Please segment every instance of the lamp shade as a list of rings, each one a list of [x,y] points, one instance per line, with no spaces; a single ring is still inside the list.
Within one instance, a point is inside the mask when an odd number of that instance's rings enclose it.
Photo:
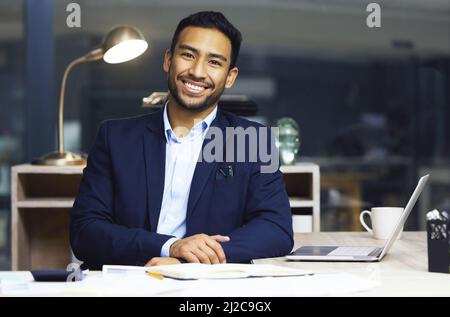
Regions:
[[[137,57],[147,50],[148,45],[143,35],[140,31],[133,27],[125,25],[118,26],[110,30],[103,40],[102,47],[104,53],[103,58],[105,62],[112,64],[120,63],[128,61]]]

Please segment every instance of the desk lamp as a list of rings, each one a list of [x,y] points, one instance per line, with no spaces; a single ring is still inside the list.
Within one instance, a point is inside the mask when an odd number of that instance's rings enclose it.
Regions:
[[[110,64],[115,64],[129,61],[141,55],[147,49],[148,45],[140,31],[134,27],[124,25],[115,27],[109,31],[103,40],[100,48],[94,49],[85,55],[74,60],[68,65],[63,75],[60,92],[58,126],[58,151],[47,154],[32,162],[33,164],[40,165],[62,166],[85,165],[87,156],[85,153],[79,153],[69,152],[64,150],[64,100],[66,81],[69,73],[74,66],[82,63],[96,61],[101,59]]]

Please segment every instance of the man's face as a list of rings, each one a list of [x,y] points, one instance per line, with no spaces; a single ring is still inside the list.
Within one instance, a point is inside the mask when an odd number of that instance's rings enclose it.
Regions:
[[[168,75],[168,87],[171,94],[180,107],[194,111],[201,111],[216,104],[223,92],[224,88],[230,88],[233,84],[238,72],[237,67],[229,69],[231,58],[231,42],[226,35],[215,29],[196,27],[187,27],[180,34],[172,55],[169,49],[166,51],[163,69]]]

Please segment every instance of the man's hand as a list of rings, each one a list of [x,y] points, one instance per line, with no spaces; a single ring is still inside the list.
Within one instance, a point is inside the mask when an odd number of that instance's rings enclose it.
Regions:
[[[145,263],[145,267],[155,266],[166,265],[180,264],[180,262],[178,259],[170,257],[155,257],[150,260],[146,265]]]
[[[172,244],[170,248],[170,257],[181,258],[191,263],[198,263],[213,264],[226,263],[226,257],[220,242],[227,242],[231,239],[226,236],[217,235],[213,236],[209,236],[205,234],[198,234],[177,241]]]

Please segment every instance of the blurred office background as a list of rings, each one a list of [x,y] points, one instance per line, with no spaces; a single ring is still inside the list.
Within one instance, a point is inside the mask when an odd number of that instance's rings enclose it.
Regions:
[[[421,174],[431,172],[432,176],[423,196],[407,223],[407,230],[423,230],[425,222],[422,214],[432,208],[447,209],[450,205],[450,30],[450,2],[446,0],[379,0],[382,9],[381,28],[367,28],[366,23],[366,5],[373,1],[355,0],[238,0],[217,1],[195,0],[1,0],[0,5],[0,269],[10,269],[10,167],[15,164],[27,162],[56,148],[56,115],[60,81],[65,68],[70,61],[84,54],[97,44],[111,27],[120,24],[129,24],[138,27],[144,34],[150,46],[146,53],[137,59],[124,64],[108,65],[101,61],[78,66],[69,78],[66,96],[66,148],[88,152],[99,124],[104,119],[136,115],[147,112],[142,106],[142,98],[152,92],[167,90],[166,77],[162,70],[163,54],[180,19],[191,13],[202,10],[220,10],[242,31],[244,39],[239,60],[240,74],[234,88],[229,93],[247,95],[259,105],[258,120],[271,124],[281,117],[291,117],[298,122],[301,132],[300,161],[315,162],[321,166],[321,208],[322,230],[352,230],[359,225],[352,223],[352,213],[377,205],[404,206]],[[73,1],[81,6],[81,28],[68,28],[66,7]]]

